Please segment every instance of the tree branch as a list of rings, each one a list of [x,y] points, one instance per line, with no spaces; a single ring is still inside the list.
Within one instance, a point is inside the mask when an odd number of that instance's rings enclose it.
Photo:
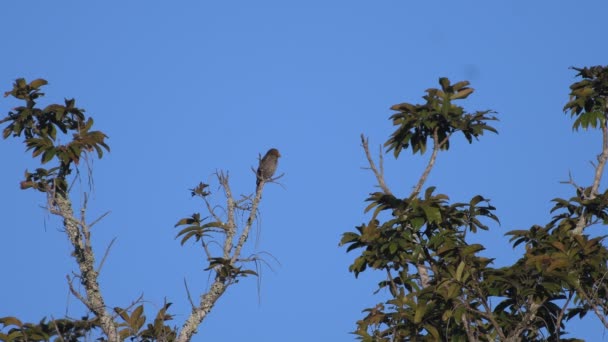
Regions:
[[[440,143],[436,128],[433,133],[433,150],[431,156],[427,165],[417,184],[411,194],[409,198],[412,199],[416,197],[420,192],[430,173],[436,161],[437,155],[441,148],[449,139],[450,135],[446,136]]]
[[[378,182],[378,186],[381,188],[384,193],[388,195],[392,195],[392,193],[388,187],[384,179],[383,159],[381,151],[379,154],[379,170],[377,168],[369,150],[368,139],[361,133],[361,140],[363,148],[369,164],[370,168],[374,174]]]
[[[239,258],[243,247],[247,240],[252,226],[255,221],[259,204],[261,200],[263,187],[266,181],[262,180],[256,188],[256,193],[250,208],[245,208],[239,205],[241,201],[235,201],[230,187],[228,174],[220,172],[217,174],[219,183],[223,189],[226,200],[226,222],[222,224],[226,235],[224,241],[222,254],[224,259],[229,261],[228,266],[236,268],[237,264],[241,263],[245,260]],[[233,275],[226,276],[220,273],[223,266],[216,266],[214,281],[207,292],[201,296],[199,305],[195,307],[188,290],[188,296],[192,306],[192,311],[182,328],[176,340],[178,342],[188,342],[196,332],[198,327],[205,318],[210,312],[213,307],[229,286],[234,283]],[[234,241],[238,231],[235,215],[240,210],[246,210],[250,212],[245,225],[239,236],[238,241]],[[219,222],[221,222],[219,217],[215,214],[209,202],[205,201],[208,209],[213,217]],[[209,258],[212,256],[205,243],[202,243]]]
[[[74,249],[73,254],[79,267],[80,273],[80,280],[85,289],[86,294],[86,298],[76,295],[79,300],[92,312],[99,318],[101,327],[110,342],[116,342],[120,341],[116,324],[107,310],[100,288],[98,281],[98,273],[95,269],[95,261],[90,239],[90,232],[89,227],[84,221],[84,213],[81,213],[82,219],[78,220],[74,216],[72,205],[67,193],[53,191],[53,189],[48,189],[50,212],[63,218],[64,220],[63,225],[70,241]],[[77,293],[73,287],[71,281],[69,281],[71,293]]]
[[[606,163],[608,160],[608,127],[605,121],[601,123],[602,137],[602,152],[597,156],[598,163],[595,169],[594,179],[593,182],[588,199],[592,200],[596,197],[604,170]],[[584,216],[580,216],[578,220],[577,224],[574,230],[573,229],[573,234],[577,235],[581,235],[583,231],[589,224],[588,220]],[[608,115],[608,113],[605,113],[605,119]]]

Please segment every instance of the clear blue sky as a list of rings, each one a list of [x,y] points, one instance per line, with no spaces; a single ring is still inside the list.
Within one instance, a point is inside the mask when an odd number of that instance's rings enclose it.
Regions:
[[[202,251],[191,243],[181,248],[173,226],[178,219],[204,209],[187,191],[200,181],[211,182],[216,169],[229,170],[235,194],[253,193],[255,182],[251,167],[257,165],[257,155],[274,146],[282,152],[279,169],[283,186],[268,184],[264,197],[258,250],[272,253],[281,263],[263,271],[259,298],[255,279],[245,279],[228,291],[201,326],[195,341],[350,341],[361,310],[382,299],[372,295],[379,275],[364,275],[357,281],[347,269],[356,254],[337,247],[341,234],[366,220],[364,199],[374,188],[374,179],[366,169],[358,135],[365,132],[374,147],[384,142],[392,131],[389,106],[401,102],[420,102],[425,88],[436,87],[438,77],[470,81],[476,91],[464,104],[469,111],[489,109],[499,111],[498,135],[489,135],[471,146],[458,139],[449,152],[441,154],[428,183],[457,201],[468,201],[475,193],[491,198],[503,223],[478,237],[501,266],[517,258],[503,233],[549,221],[550,198],[571,196],[572,189],[560,184],[571,173],[579,184],[589,184],[593,173],[589,163],[600,149],[599,135],[572,132],[570,118],[561,112],[575,73],[567,67],[607,64],[605,16],[608,6],[604,0],[571,2],[547,1],[261,1],[200,1],[12,1],[2,4],[0,27],[3,35],[0,74],[0,90],[7,91],[16,77],[48,79],[44,104],[73,97],[95,120],[97,129],[107,133],[112,151],[94,164],[95,188],[89,207],[90,219],[108,210],[112,213],[93,230],[98,257],[113,237],[118,238],[102,270],[101,284],[109,305],[126,307],[142,293],[151,317],[167,297],[177,326],[182,324],[190,310],[183,284],[185,277],[194,296],[205,290],[209,282]],[[26,320],[82,314],[82,306],[68,294],[65,276],[76,268],[59,221],[43,211],[44,197],[18,188],[24,169],[35,166],[19,141],[0,141],[4,163],[0,171],[3,279],[0,294],[0,316],[14,315]],[[405,153],[399,160],[386,157],[387,181],[396,193],[408,193],[427,159]],[[606,340],[604,329],[592,318],[569,326],[574,335],[593,341]],[[16,102],[0,99],[3,116]]]

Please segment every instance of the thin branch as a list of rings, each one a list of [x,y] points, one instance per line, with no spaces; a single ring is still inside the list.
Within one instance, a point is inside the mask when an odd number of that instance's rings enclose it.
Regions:
[[[521,320],[509,334],[508,341],[517,341],[517,338],[519,338],[523,332],[532,327],[531,323],[536,319],[538,310],[545,303],[535,303],[533,296],[529,296],[526,305],[526,309]]]
[[[440,143],[438,135],[436,128],[433,133],[433,150],[431,156],[427,165],[417,184],[411,194],[409,198],[412,199],[417,196],[420,192],[430,173],[436,161],[438,153],[443,146],[449,139],[450,135],[446,136]]]
[[[384,176],[383,160],[382,153],[379,154],[379,168],[377,168],[369,150],[369,146],[368,139],[361,133],[361,140],[363,148],[369,164],[370,168],[374,174],[378,182],[378,186],[381,188],[384,193],[388,195],[392,195],[392,193],[387,185],[385,181]]]
[[[112,239],[109,244],[105,251],[101,261],[97,269],[97,273],[100,273],[103,265],[109,254],[109,252],[112,246],[116,240],[117,239],[116,237]]]
[[[560,335],[561,325],[562,320],[572,298],[573,298],[574,292],[570,291],[569,291],[567,300],[566,300],[559,313],[556,319],[556,330],[555,335],[556,335],[558,339]]]
[[[594,179],[589,195],[589,199],[594,199],[597,195],[601,180],[608,157],[608,127],[605,121],[601,123],[602,135],[602,152],[597,156],[598,163],[595,169]],[[588,226],[587,219],[582,215],[578,220],[576,227],[573,231],[573,234],[578,235],[582,235],[584,228]],[[604,117],[608,116],[607,112]]]
[[[65,339],[63,335],[59,329],[57,325],[57,322],[55,318],[51,314],[51,320],[53,323],[54,329],[57,334],[60,338],[60,341],[65,341]]]
[[[191,296],[191,294],[188,287],[186,279],[184,277],[184,285],[187,293],[188,301],[190,302],[191,306],[191,307],[194,311],[196,307]]]
[[[578,286],[577,292],[577,296],[578,295],[583,298],[583,300],[589,304],[596,315],[600,320],[605,327],[608,328],[608,320],[606,316],[606,313],[604,307],[600,308],[600,305],[597,304],[595,299],[589,295],[587,293],[582,287]]]
[[[258,207],[261,201],[262,196],[263,188],[266,182],[265,180],[262,180],[256,188],[256,192],[249,215],[244,228],[235,247],[234,253],[231,260],[231,263],[234,263],[240,256],[241,251],[244,245],[248,238],[250,230],[257,215]]]
[[[206,242],[201,237],[201,242],[204,250],[208,259],[208,260],[212,258],[212,255],[208,247]]]
[[[70,291],[73,295],[87,307],[89,307],[89,304],[87,300],[74,288],[73,283],[73,279],[68,276],[70,275],[66,275],[66,279],[67,279]]]
[[[466,314],[463,314],[461,317],[462,323],[464,327],[466,333],[469,340],[470,341],[474,341],[476,340],[475,336],[471,330],[471,328]]]
[[[98,218],[91,223],[87,225],[91,228],[100,221],[108,215],[110,214],[110,211],[107,211]]]
[[[126,308],[122,308],[123,311],[128,312],[136,305],[144,302],[143,299],[143,295],[142,293],[139,297],[128,306]],[[118,317],[120,317],[120,315],[119,313],[115,313],[113,316],[114,320],[115,319]]]
[[[203,199],[207,208],[208,211],[212,216],[215,220],[217,222],[222,222],[222,219],[216,214],[214,209],[211,205],[211,204],[207,198],[208,197],[203,197]]]

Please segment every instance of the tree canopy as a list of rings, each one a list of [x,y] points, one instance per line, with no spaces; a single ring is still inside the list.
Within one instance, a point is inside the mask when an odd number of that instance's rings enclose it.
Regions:
[[[435,341],[439,340],[462,341],[574,341],[578,339],[562,337],[567,334],[566,325],[572,318],[594,313],[607,329],[608,251],[604,244],[604,236],[590,236],[588,227],[608,224],[608,192],[599,188],[608,155],[607,101],[608,85],[608,67],[596,66],[588,68],[573,68],[581,79],[570,87],[570,98],[563,110],[574,118],[573,129],[599,129],[602,133],[594,178],[589,186],[580,186],[571,179],[575,194],[569,199],[554,198],[553,219],[545,225],[533,225],[527,230],[512,230],[507,232],[513,247],[524,244],[525,252],[514,264],[504,267],[493,267],[494,258],[484,257],[486,246],[470,242],[470,234],[489,229],[488,222],[500,222],[488,198],[484,194],[452,204],[448,195],[439,193],[434,185],[423,188],[439,152],[447,150],[454,133],[460,132],[470,144],[486,132],[498,132],[489,124],[496,119],[490,110],[468,112],[454,102],[464,100],[474,92],[466,80],[452,85],[447,78],[439,78],[440,88],[427,89],[423,104],[402,103],[391,107],[396,113],[390,117],[396,129],[383,146],[397,158],[405,148],[424,155],[429,140],[433,147],[427,166],[410,194],[396,195],[384,179],[382,159],[376,164],[369,151],[368,140],[362,135],[363,148],[381,190],[370,195],[365,210],[371,213],[369,221],[344,234],[341,241],[348,251],[358,253],[349,269],[356,276],[371,269],[385,273],[384,280],[378,283],[378,291],[386,290],[391,298],[365,310],[365,316],[357,322],[356,336],[362,341]]]

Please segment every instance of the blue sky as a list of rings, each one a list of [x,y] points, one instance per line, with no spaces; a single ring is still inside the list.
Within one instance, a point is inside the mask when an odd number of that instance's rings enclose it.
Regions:
[[[3,4],[0,19],[3,36],[0,76],[0,90],[7,91],[17,77],[48,79],[44,104],[72,98],[95,119],[96,127],[108,135],[112,152],[93,163],[95,187],[89,206],[89,217],[112,211],[93,231],[99,258],[112,238],[118,238],[102,270],[101,283],[109,305],[125,307],[143,293],[149,317],[168,299],[177,326],[182,324],[190,310],[183,284],[185,277],[194,296],[207,288],[208,282],[202,250],[192,244],[180,247],[173,224],[203,207],[187,191],[200,181],[211,182],[216,169],[229,170],[235,194],[254,192],[257,155],[274,146],[281,151],[282,186],[271,184],[265,189],[258,250],[270,253],[281,262],[263,270],[259,295],[255,279],[245,279],[228,291],[201,326],[195,341],[350,341],[361,310],[382,300],[372,294],[379,275],[368,274],[355,279],[347,267],[356,255],[338,247],[340,235],[366,220],[364,198],[374,190],[374,179],[366,169],[358,135],[367,134],[373,147],[381,145],[392,131],[389,106],[402,102],[421,102],[421,95],[444,75],[454,81],[469,80],[476,91],[463,105],[470,111],[492,109],[499,113],[498,135],[489,135],[471,146],[458,138],[447,153],[442,153],[428,182],[454,201],[466,201],[478,193],[492,199],[502,223],[477,237],[501,266],[517,258],[503,233],[548,222],[552,197],[570,197],[573,189],[561,184],[570,171],[580,185],[591,182],[590,162],[600,150],[599,134],[572,131],[570,118],[561,112],[575,73],[567,67],[607,64],[605,16],[608,4],[602,0],[570,2],[540,1],[438,1],[259,1],[128,1],[83,2],[73,1],[14,1]],[[1,141],[0,151],[5,161],[0,174],[4,274],[0,294],[0,316],[13,315],[29,321],[82,313],[82,306],[68,294],[65,275],[76,269],[60,222],[42,209],[44,197],[18,188],[24,169],[36,166],[18,140]],[[418,178],[427,159],[405,153],[398,159],[386,157],[387,180],[395,193],[407,194]],[[606,340],[604,329],[592,318],[568,326],[575,336],[594,341]],[[2,116],[17,103],[5,98],[0,100]]]

